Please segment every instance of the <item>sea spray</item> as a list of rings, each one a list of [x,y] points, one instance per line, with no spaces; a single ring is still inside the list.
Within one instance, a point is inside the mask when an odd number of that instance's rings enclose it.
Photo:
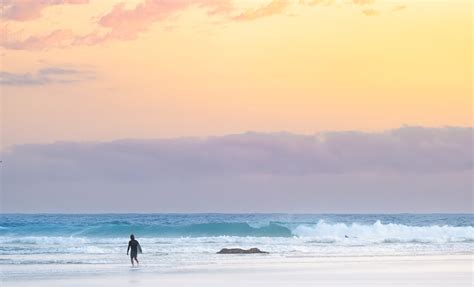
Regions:
[[[468,214],[448,215],[323,215],[259,214],[146,214],[64,215],[60,214],[20,215],[4,215],[0,216],[0,258],[0,264],[65,264],[93,264],[90,262],[105,262],[109,264],[122,264],[130,232],[134,233],[143,247],[146,261],[151,264],[167,264],[172,265],[176,262],[206,262],[213,259],[214,253],[223,248],[249,248],[256,247],[270,252],[270,257],[275,256],[284,258],[288,256],[376,256],[412,254],[471,254],[474,249],[474,223],[473,216]]]
[[[329,224],[321,219],[316,225],[301,225],[295,228],[293,232],[296,236],[304,237],[317,238],[323,240],[343,241],[349,239],[356,239],[360,242],[372,243],[409,242],[437,243],[458,242],[464,242],[474,240],[474,227],[470,226],[461,226],[457,227],[445,225],[443,226],[436,225],[428,226],[410,226],[392,223],[382,224],[378,219],[373,225],[364,225],[356,223],[348,224],[341,223]]]

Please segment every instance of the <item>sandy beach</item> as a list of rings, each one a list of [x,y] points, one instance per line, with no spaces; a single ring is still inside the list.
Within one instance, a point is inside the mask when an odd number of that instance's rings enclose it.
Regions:
[[[0,287],[416,287],[474,287],[474,134],[472,37],[473,0],[389,0],[0,0],[0,269]]]
[[[2,286],[47,286],[51,287],[58,286],[200,286],[204,287],[219,286],[431,286],[472,286],[473,260],[472,255],[405,256],[355,257],[331,257],[321,258],[289,257],[284,260],[277,260],[258,255],[221,255],[232,256],[228,260],[213,264],[194,266],[161,272],[156,266],[147,266],[145,261],[140,268],[132,268],[126,265],[115,267],[106,271],[103,266],[96,265],[98,272],[88,272],[94,269],[89,266],[83,270],[73,265],[67,266],[70,272],[62,267],[57,274],[36,277],[2,280]],[[13,272],[19,274],[22,268],[43,268],[40,266],[3,266],[2,274]],[[55,267],[50,265],[46,267],[50,270]]]

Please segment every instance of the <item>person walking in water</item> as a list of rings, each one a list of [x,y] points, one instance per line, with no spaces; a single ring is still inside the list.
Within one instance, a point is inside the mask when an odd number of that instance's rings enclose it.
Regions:
[[[132,266],[134,266],[134,259],[136,262],[138,266],[139,264],[139,262],[137,258],[138,252],[141,253],[143,252],[139,243],[135,238],[133,234],[131,234],[130,237],[131,241],[130,239],[127,250],[127,254],[128,256],[130,250],[130,254],[131,262]]]

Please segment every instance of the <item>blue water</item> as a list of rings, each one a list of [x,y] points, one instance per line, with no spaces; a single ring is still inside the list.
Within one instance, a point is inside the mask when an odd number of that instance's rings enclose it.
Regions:
[[[474,254],[474,216],[470,214],[372,214],[368,215],[358,214],[198,214],[99,214],[76,215],[66,214],[2,214],[0,218],[0,274],[7,279],[44,274],[44,272],[57,272],[63,268],[77,272],[76,266],[93,266],[88,271],[107,270],[120,270],[129,263],[125,254],[129,235],[133,232],[145,252],[139,256],[145,264],[157,271],[185,266],[221,264],[230,257],[216,255],[220,249],[236,247],[245,248],[257,247],[271,253],[262,258],[283,261],[292,258],[366,256]],[[8,272],[2,272],[8,266]]]
[[[368,215],[356,214],[326,214],[322,215],[306,214],[291,215],[287,214],[99,214],[74,215],[70,214],[38,214],[34,215],[16,214],[0,215],[0,236],[5,237],[40,236],[93,237],[125,237],[130,233],[135,233],[142,237],[202,237],[229,236],[284,237],[299,236],[295,231],[300,226],[311,227],[323,222],[329,225],[343,224],[347,226],[355,225],[370,226],[378,222],[383,225],[394,224],[408,227],[430,227],[435,226],[458,227],[462,230],[471,231],[474,224],[474,216],[470,214],[415,214],[372,214]],[[416,234],[412,235],[416,238]]]

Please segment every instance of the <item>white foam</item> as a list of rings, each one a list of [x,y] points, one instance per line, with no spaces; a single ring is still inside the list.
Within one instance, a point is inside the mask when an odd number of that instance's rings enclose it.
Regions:
[[[455,227],[453,226],[410,226],[398,224],[383,224],[378,220],[372,225],[363,225],[355,223],[348,225],[343,223],[329,224],[321,220],[315,225],[300,225],[292,231],[297,236],[310,238],[317,240],[331,242],[331,241],[340,242],[350,240],[356,240],[360,242],[371,243],[415,242],[428,243],[465,242],[474,240],[474,228],[470,226]]]

